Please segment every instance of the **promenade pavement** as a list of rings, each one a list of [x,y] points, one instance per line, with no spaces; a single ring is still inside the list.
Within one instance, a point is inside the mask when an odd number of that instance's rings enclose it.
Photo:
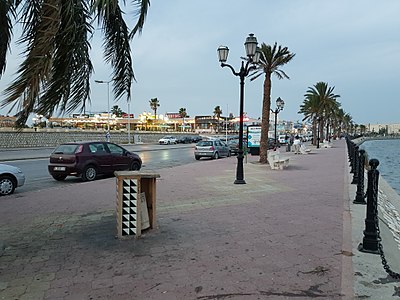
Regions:
[[[0,299],[219,299],[372,299],[395,299],[400,297],[399,284],[388,277],[380,264],[379,256],[360,252],[356,249],[362,238],[365,207],[352,204],[356,189],[350,182],[345,141],[333,142],[332,148],[313,149],[308,155],[281,154],[290,157],[289,166],[283,170],[271,170],[269,166],[257,163],[258,157],[249,155],[244,166],[246,185],[234,185],[236,157],[213,160],[203,160],[194,164],[156,170],[162,176],[157,181],[157,229],[145,231],[140,239],[116,240],[116,179],[112,178],[86,183],[77,183],[61,187],[27,193],[17,193],[0,199]]]

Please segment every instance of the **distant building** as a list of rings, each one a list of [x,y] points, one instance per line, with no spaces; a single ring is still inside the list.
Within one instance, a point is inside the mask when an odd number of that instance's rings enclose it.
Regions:
[[[0,127],[15,127],[16,123],[16,117],[10,116],[0,116]]]

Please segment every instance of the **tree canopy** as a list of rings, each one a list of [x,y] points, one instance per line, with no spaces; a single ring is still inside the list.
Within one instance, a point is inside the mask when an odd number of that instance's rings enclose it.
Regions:
[[[129,1],[107,0],[0,0],[0,78],[5,72],[7,60],[7,54],[11,47],[12,37],[16,26],[22,26],[22,34],[16,43],[22,44],[25,49],[22,54],[24,58],[17,71],[16,79],[4,90],[5,99],[0,103],[1,108],[10,106],[9,112],[16,108],[17,123],[19,127],[24,125],[30,113],[34,112],[47,116],[52,116],[55,112],[68,113],[77,110],[84,111],[87,104],[90,100],[90,86],[89,81],[93,71],[93,67],[90,57],[91,42],[95,29],[93,25],[96,21],[103,36],[103,53],[105,62],[110,64],[112,68],[113,88],[116,100],[124,96],[130,99],[131,95],[131,83],[135,78],[132,63],[130,41],[137,32],[141,33],[150,4],[150,0],[133,0]],[[132,11],[132,7],[134,11],[132,19],[136,19],[131,30],[124,19],[128,18],[123,9]]]

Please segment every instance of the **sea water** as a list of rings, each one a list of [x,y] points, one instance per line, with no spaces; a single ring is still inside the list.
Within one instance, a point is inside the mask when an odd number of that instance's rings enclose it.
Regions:
[[[395,191],[400,195],[400,139],[392,139],[388,140],[375,140],[367,141],[361,144],[360,149],[364,149],[368,154],[368,159],[374,158],[379,160],[379,164],[378,169],[380,174]]]

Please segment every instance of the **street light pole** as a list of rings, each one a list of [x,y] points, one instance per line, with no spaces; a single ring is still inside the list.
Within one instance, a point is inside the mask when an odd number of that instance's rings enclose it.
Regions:
[[[320,148],[320,124],[321,120],[319,116],[317,119],[318,128],[317,133],[317,149]]]
[[[95,80],[96,83],[103,84],[107,84],[107,132],[106,136],[107,138],[107,142],[111,141],[110,140],[110,98],[109,85],[112,80],[106,81],[99,80]]]
[[[131,144],[130,123],[130,99],[127,99],[128,113],[128,142],[129,146]]]
[[[221,67],[227,67],[231,69],[232,73],[240,78],[240,109],[239,116],[240,114],[239,133],[239,146],[237,160],[236,181],[235,179],[234,184],[246,184],[244,178],[243,161],[244,157],[243,144],[243,123],[244,101],[244,85],[245,79],[248,75],[250,71],[255,70],[260,56],[260,52],[257,48],[257,40],[253,34],[249,34],[244,43],[247,57],[245,65],[243,60],[241,63],[240,71],[236,72],[232,66],[226,63],[229,51],[228,47],[224,46],[220,46],[218,49],[219,60],[221,63]]]
[[[273,114],[274,112],[274,131],[275,143],[275,147],[276,149],[278,144],[277,137],[277,116],[279,112],[283,110],[284,106],[284,102],[279,96],[278,99],[276,101],[276,109],[274,110],[270,109]]]

